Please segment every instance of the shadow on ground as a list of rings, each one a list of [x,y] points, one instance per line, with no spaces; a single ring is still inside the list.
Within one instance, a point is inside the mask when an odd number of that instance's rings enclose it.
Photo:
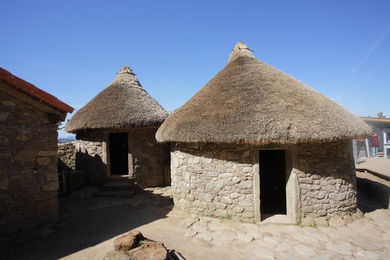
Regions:
[[[364,178],[357,177],[358,204],[359,209],[364,213],[371,212],[378,209],[387,209],[389,206],[390,193],[390,189],[388,186],[378,182]]]
[[[51,259],[58,259],[100,243],[123,233],[159,219],[166,217],[167,213],[171,211],[173,203],[170,197],[146,191],[142,191],[130,198],[98,198],[78,199],[70,197],[60,199],[60,219],[53,229],[42,232],[41,236],[25,241],[22,243],[9,248],[2,253],[2,259],[34,259],[38,260]]]

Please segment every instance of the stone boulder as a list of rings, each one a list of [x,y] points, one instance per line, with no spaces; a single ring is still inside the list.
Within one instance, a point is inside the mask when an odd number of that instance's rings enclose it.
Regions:
[[[133,249],[127,252],[128,256],[129,254],[129,259],[134,260],[165,260],[169,258],[167,258],[168,252],[162,243],[156,242],[146,242],[146,243],[139,247]]]
[[[162,243],[151,240],[144,237],[141,232],[137,230],[133,230],[128,233],[124,235],[120,236],[114,240],[114,251],[109,251],[102,260],[184,260],[186,259],[174,250],[168,251]]]
[[[142,233],[137,230],[133,230],[128,233],[119,237],[114,240],[114,247],[116,251],[121,251],[126,252],[134,248],[139,246],[141,240],[145,240],[145,239],[142,234]]]

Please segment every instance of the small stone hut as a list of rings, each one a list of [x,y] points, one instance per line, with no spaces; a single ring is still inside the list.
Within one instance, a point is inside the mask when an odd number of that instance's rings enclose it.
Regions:
[[[329,217],[336,214],[343,216],[356,212],[356,184],[351,139],[369,134],[370,129],[362,120],[328,98],[294,78],[263,62],[256,59],[249,48],[242,41],[235,45],[225,68],[221,71],[184,105],[178,109],[164,122],[156,133],[156,137],[159,142],[171,142],[171,174],[174,202],[179,208],[206,216],[227,217],[244,221],[259,221],[276,214],[286,215],[292,221],[299,221],[306,217]]]
[[[57,161],[57,134],[58,124],[65,119],[67,112],[71,113],[74,109],[53,96],[5,70],[0,67],[0,245],[4,245],[16,238],[20,239],[27,234],[31,236],[35,228],[53,221],[58,217],[58,203],[57,196],[58,184]]]
[[[170,181],[169,174],[169,146],[157,143],[155,136],[157,129],[168,116],[168,112],[155,100],[149,94],[141,85],[135,75],[129,67],[124,66],[112,83],[78,111],[67,123],[65,130],[72,133],[76,133],[76,169],[85,171],[88,184],[100,184],[111,179],[134,179],[140,186],[147,187],[168,185]]]

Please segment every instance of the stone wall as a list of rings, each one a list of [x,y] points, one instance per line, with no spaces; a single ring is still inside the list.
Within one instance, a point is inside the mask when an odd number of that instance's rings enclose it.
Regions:
[[[150,129],[137,129],[132,131],[129,135],[129,142],[133,142],[131,146],[133,162],[133,175],[138,184],[144,187],[153,187],[170,185],[170,176],[169,172],[170,154],[169,145],[157,143],[155,138],[156,128]]]
[[[353,155],[351,147],[351,141],[323,144],[315,144],[303,149],[296,150],[296,162],[293,170],[298,178],[300,189],[300,198],[302,210],[302,217],[315,217],[339,215],[349,215],[356,211],[356,180]]]
[[[76,137],[77,141],[75,142],[76,150],[76,170],[80,170],[85,172],[86,179],[87,185],[92,185],[101,184],[103,180],[107,175],[107,165],[104,161],[103,156],[103,142],[105,141],[105,137],[104,133],[98,130],[90,131],[81,132],[77,133]]]
[[[63,164],[65,166],[72,170],[75,170],[76,168],[76,149],[75,142],[70,142],[66,143],[58,144],[58,158]]]
[[[84,171],[86,174],[88,184],[101,184],[109,174],[109,151],[104,151],[104,149],[109,149],[109,133],[124,132],[128,132],[129,170],[129,177],[134,177],[138,184],[143,187],[148,187],[165,186],[170,184],[169,163],[170,154],[169,145],[157,143],[155,136],[156,128],[143,128],[139,129],[108,129],[103,132],[98,130],[77,133],[76,150],[76,169]]]
[[[232,146],[207,144],[178,144],[172,145],[171,156],[171,167],[172,189],[175,206],[190,212],[208,216],[225,217],[247,221],[259,220],[260,211],[258,151],[265,148],[250,146]],[[277,148],[286,150],[286,177],[287,213],[292,221],[296,221],[308,217],[331,217],[335,215],[345,216],[350,215],[356,211],[356,179],[354,171],[354,163],[350,141],[332,143],[281,147]],[[292,185],[287,184],[296,183]]]
[[[57,162],[57,124],[50,122],[47,114],[28,104],[0,90],[0,239],[0,244],[7,239],[12,239],[12,234],[22,235],[38,225],[50,222],[56,219],[58,215],[58,206],[57,193],[58,185]]]
[[[257,172],[258,168],[253,166],[256,162],[256,155],[245,147],[238,148],[234,147],[226,147],[223,149],[215,145],[196,145],[190,146],[189,144],[172,146],[171,159],[171,171],[173,198],[176,206],[187,211],[207,216],[224,217],[249,221],[254,218],[254,206],[253,177]]]

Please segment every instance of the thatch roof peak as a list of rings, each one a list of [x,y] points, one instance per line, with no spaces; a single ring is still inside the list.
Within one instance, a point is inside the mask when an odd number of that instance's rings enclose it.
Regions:
[[[124,65],[123,67],[122,65],[121,71],[116,74],[130,74],[135,75],[131,68],[128,66]]]
[[[116,77],[112,83],[112,85],[128,85],[130,86],[142,88],[142,86],[139,81],[136,75],[129,66],[122,66],[122,68],[120,72],[118,72]]]
[[[237,58],[245,56],[246,57],[250,57],[254,58],[255,57],[252,52],[252,51],[244,42],[240,41],[241,42],[236,43],[229,57],[228,63],[229,63],[237,59]]]
[[[123,66],[121,70],[111,84],[77,112],[68,122],[65,128],[66,131],[75,133],[82,130],[95,129],[121,128],[142,127],[158,126],[167,118],[168,113],[157,101],[153,99],[141,85],[132,69],[127,66]]]

